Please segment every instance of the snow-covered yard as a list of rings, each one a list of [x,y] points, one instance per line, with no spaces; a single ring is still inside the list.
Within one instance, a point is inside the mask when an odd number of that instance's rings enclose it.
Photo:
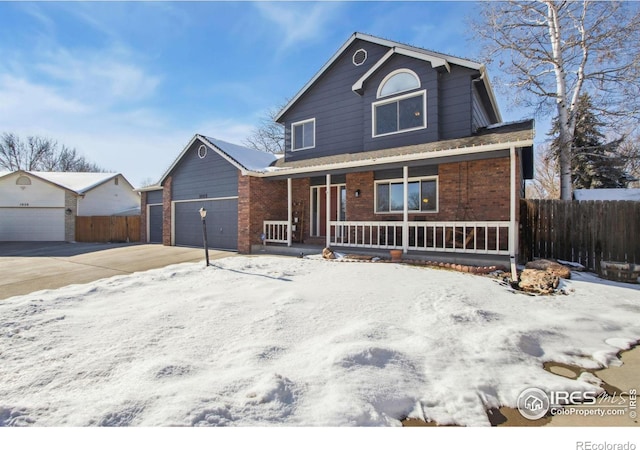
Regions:
[[[434,420],[442,424],[489,425],[485,409],[502,405],[514,406],[519,393],[530,386],[577,390],[594,389],[588,378],[574,381],[543,371],[541,362],[549,360],[593,367],[617,362],[616,353],[640,339],[640,287],[604,282],[589,274],[578,274],[564,285],[569,295],[534,297],[512,292],[489,277],[394,264],[338,263],[311,258],[231,257],[205,269],[204,264],[185,264],[0,301],[0,425],[331,425],[397,425],[408,415]]]

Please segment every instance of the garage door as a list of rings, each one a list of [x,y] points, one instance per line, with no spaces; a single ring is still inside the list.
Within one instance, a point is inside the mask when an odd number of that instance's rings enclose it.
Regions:
[[[223,200],[211,200],[188,202],[175,202],[175,245],[198,246],[203,246],[202,223],[198,210],[203,206],[207,211],[206,221],[208,246],[212,248],[236,250],[238,235],[238,208],[237,199],[227,199]]]
[[[64,208],[0,208],[0,241],[65,241]]]
[[[162,205],[150,205],[149,208],[148,221],[149,219],[149,237],[148,239],[150,243],[162,243],[162,228],[163,216]]]

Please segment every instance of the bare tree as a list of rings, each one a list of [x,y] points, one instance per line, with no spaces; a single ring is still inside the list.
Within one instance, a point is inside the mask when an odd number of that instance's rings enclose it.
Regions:
[[[78,172],[100,172],[104,170],[95,164],[88,161],[74,149],[69,148],[63,145],[59,147],[57,142],[50,139],[36,136],[29,136],[24,142],[14,133],[4,133],[0,138],[0,169],[14,171],[18,170],[39,171]]]
[[[285,139],[283,126],[275,121],[275,118],[282,108],[280,107],[275,107],[270,109],[261,120],[259,124],[242,143],[248,147],[274,154],[284,153],[284,143]]]
[[[556,199],[560,198],[560,186],[558,161],[553,151],[549,145],[545,145],[537,150],[538,155],[535,162],[535,179],[527,183],[526,194],[526,198],[552,199]]]
[[[508,77],[506,85],[516,89],[519,103],[535,108],[536,113],[543,113],[554,107],[559,126],[558,132],[561,199],[571,199],[571,152],[576,122],[575,110],[580,94],[586,91],[590,93],[596,110],[605,117],[623,119],[638,117],[640,110],[640,9],[634,3],[578,1],[544,1],[520,2],[511,0],[507,2],[486,2],[473,26],[486,44],[485,50],[490,61],[496,58]]]
[[[618,152],[621,157],[625,162],[625,171],[633,178],[628,187],[635,188],[640,188],[640,131],[636,131],[635,133],[630,132],[620,146]]]

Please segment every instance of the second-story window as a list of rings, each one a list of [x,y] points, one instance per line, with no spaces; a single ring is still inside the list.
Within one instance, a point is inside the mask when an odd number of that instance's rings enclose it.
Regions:
[[[394,98],[373,103],[373,137],[426,128],[426,91],[423,90],[416,93],[402,95]]]
[[[292,150],[301,150],[315,147],[315,118],[293,123],[291,126],[291,134]]]
[[[380,83],[377,93],[377,98],[382,99],[372,104],[372,135],[375,137],[426,128],[426,90],[411,92],[421,87],[420,79],[414,72],[408,69],[399,69],[388,74]]]

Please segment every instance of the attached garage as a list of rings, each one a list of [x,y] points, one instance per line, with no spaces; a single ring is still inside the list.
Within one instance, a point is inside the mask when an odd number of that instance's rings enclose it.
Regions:
[[[202,221],[199,212],[200,208],[205,208],[207,212],[206,221],[208,245],[212,248],[233,250],[237,250],[238,224],[238,199],[219,199],[221,200],[174,202],[175,232],[175,245],[196,246],[203,245]]]
[[[163,217],[162,205],[148,205],[148,219],[149,223],[148,240],[146,240],[150,243],[162,243],[162,235]]]
[[[238,184],[240,175],[249,170],[268,167],[275,159],[274,155],[196,134],[161,179],[159,185],[142,191],[146,197],[147,211],[147,241],[152,242],[162,241],[166,244],[188,246],[203,246],[202,222],[199,212],[200,208],[205,208],[207,212],[206,221],[208,246],[212,248],[230,250],[238,250]],[[163,205],[158,205],[161,193]],[[163,218],[163,212],[172,216]]]
[[[65,241],[65,215],[64,208],[37,208],[24,207],[20,208],[0,208],[0,241]]]

